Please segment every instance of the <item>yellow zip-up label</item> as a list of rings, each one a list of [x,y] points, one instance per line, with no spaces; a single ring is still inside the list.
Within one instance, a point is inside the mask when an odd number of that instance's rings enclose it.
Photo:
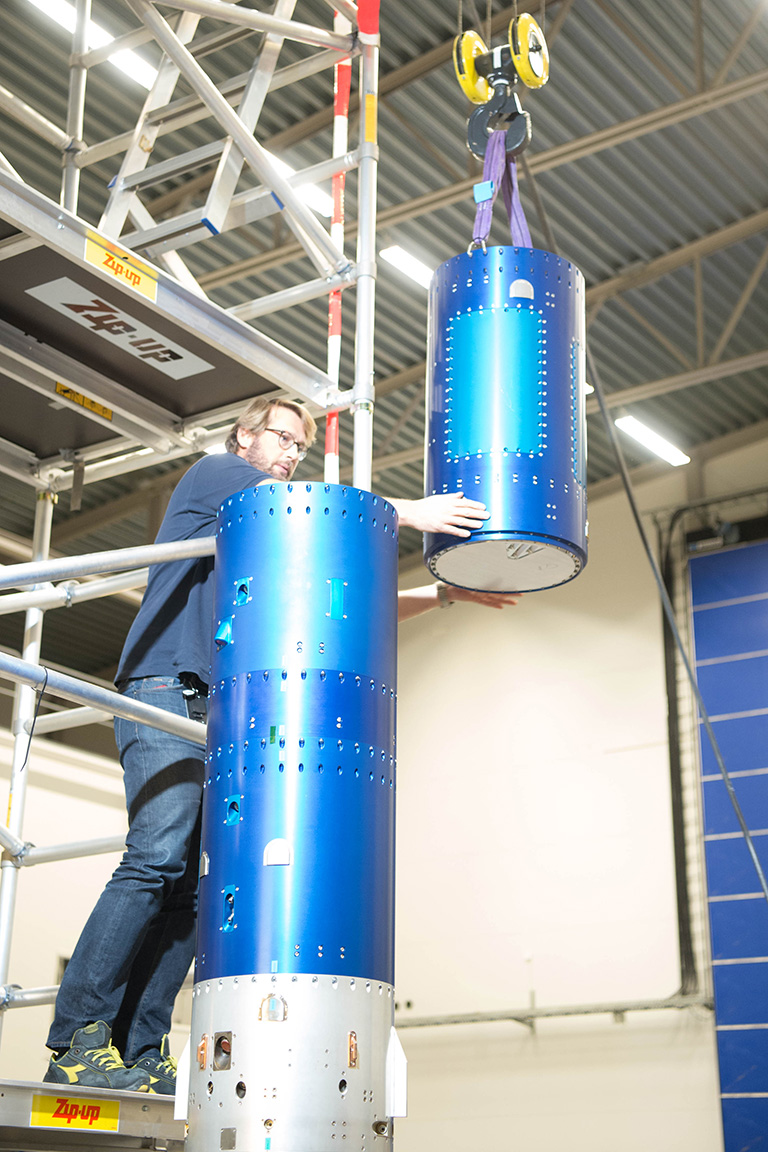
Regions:
[[[90,264],[106,272],[119,282],[127,284],[136,291],[154,302],[157,298],[157,271],[139,260],[132,254],[128,254],[117,246],[106,246],[102,240],[87,236],[85,248],[85,260]]]
[[[63,1128],[84,1130],[117,1131],[119,1123],[120,1102],[103,1098],[87,1099],[78,1097],[33,1095],[30,1127]]]

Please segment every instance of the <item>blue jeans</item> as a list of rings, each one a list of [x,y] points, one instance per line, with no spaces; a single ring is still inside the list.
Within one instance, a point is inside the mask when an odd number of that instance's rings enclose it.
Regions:
[[[160,1047],[163,1035],[170,1031],[173,1004],[194,956],[204,758],[204,747],[135,722],[115,717],[115,734],[124,774],[129,826],[124,855],[86,924],[63,977],[47,1044],[51,1049],[68,1047],[77,1028],[101,1019],[112,1027],[113,1041],[129,1065],[148,1049]],[[130,698],[185,716],[186,708],[180,679],[155,676],[127,681],[122,692]]]

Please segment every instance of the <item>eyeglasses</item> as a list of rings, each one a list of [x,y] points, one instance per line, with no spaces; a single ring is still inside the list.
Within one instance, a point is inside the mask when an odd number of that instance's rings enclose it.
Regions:
[[[298,452],[298,461],[304,460],[307,454],[307,449],[306,444],[297,440],[293,435],[286,431],[266,427],[265,431],[271,432],[277,436],[281,448],[286,451],[290,450],[295,445]]]

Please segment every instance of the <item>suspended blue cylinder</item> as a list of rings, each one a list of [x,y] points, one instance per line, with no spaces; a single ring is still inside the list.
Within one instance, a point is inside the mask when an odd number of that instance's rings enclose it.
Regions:
[[[426,495],[459,491],[486,504],[491,517],[467,539],[433,534],[424,536],[425,562],[437,578],[457,586],[490,591],[527,591],[555,586],[574,578],[587,562],[585,369],[585,291],[583,275],[574,265],[550,253],[529,248],[491,247],[458,255],[437,268],[430,287],[428,350]]]
[[[395,723],[397,597],[397,529],[394,508],[381,498],[350,487],[296,482],[251,488],[225,501],[216,531],[215,638],[209,711],[190,1079],[190,1149],[207,1152],[212,1148],[331,1149],[347,1124],[387,1141],[386,1061],[393,1015]]]

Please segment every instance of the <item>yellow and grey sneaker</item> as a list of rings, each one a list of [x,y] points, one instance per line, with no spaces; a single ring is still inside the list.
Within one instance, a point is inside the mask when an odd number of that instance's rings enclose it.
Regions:
[[[176,1089],[177,1061],[170,1054],[169,1038],[167,1034],[162,1039],[160,1049],[155,1048],[145,1051],[132,1067],[133,1070],[141,1070],[149,1076],[150,1082],[149,1091],[158,1094],[175,1095]]]
[[[59,1057],[52,1056],[43,1082],[113,1090],[150,1092],[150,1078],[148,1073],[140,1068],[127,1068],[118,1051],[111,1043],[111,1029],[105,1022],[99,1021],[87,1025],[75,1031],[70,1048]]]

